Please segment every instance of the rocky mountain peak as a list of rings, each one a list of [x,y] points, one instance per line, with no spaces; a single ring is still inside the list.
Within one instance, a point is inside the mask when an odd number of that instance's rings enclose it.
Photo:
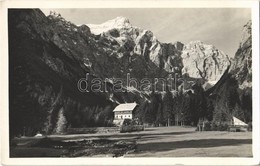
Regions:
[[[114,22],[118,25],[122,24],[120,25],[126,25],[130,24],[130,22],[128,18],[122,16],[118,16],[120,17],[116,17],[115,19],[110,20],[110,22]]]
[[[245,24],[243,28],[242,33],[240,44],[241,49],[243,47],[247,47],[251,45],[251,30],[252,22],[251,20],[249,21]]]
[[[184,46],[182,53],[182,57],[184,66],[182,70],[182,74],[187,74],[191,77],[196,78],[201,78],[207,81],[215,82],[218,81],[224,72],[228,67],[230,65],[230,61],[228,56],[223,52],[219,50],[212,45],[205,44],[201,41],[191,41]]]
[[[210,52],[213,53],[212,50],[217,50],[213,45],[205,44],[204,42],[197,40],[196,41],[192,41],[186,44],[184,49],[193,51],[194,52],[199,52],[203,53],[199,55],[201,56],[209,56],[211,55]]]
[[[140,55],[144,57],[146,61],[150,60],[158,67],[168,72],[175,72],[184,74],[188,74],[191,78],[201,79],[201,78],[207,82],[217,82],[230,64],[230,61],[227,55],[223,52],[219,50],[214,46],[210,45],[198,40],[189,42],[185,45],[180,42],[170,43],[160,43],[151,31],[136,27],[131,25],[128,19],[124,17],[118,17],[108,21],[99,25],[88,24],[92,33],[97,34],[95,35],[101,34],[102,37],[105,38],[119,46],[118,50],[125,50],[117,57],[122,58],[124,54],[136,55]]]
[[[101,24],[87,24],[87,25],[91,30],[92,33],[96,35],[100,34],[104,32],[106,32],[113,29],[116,29],[129,28],[133,26],[131,25],[129,19],[125,17],[120,16],[118,17],[114,18],[116,19],[109,20]]]

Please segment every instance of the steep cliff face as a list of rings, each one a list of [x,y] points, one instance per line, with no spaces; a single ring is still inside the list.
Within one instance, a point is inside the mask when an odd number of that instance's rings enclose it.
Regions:
[[[239,46],[234,58],[231,62],[232,65],[227,69],[221,78],[216,85],[206,91],[210,98],[214,98],[215,104],[217,108],[215,113],[224,115],[228,111],[229,116],[234,116],[238,117],[244,121],[248,122],[252,121],[252,47],[251,21],[244,25]]]
[[[223,74],[230,64],[230,61],[227,55],[223,52],[214,47],[215,46],[204,44],[203,42],[199,41],[194,41],[185,45],[181,56],[182,56],[184,66],[181,73],[185,74],[185,73],[194,78],[201,78],[207,81],[212,82],[217,82]]]
[[[91,92],[87,93],[80,93],[77,87],[77,81],[90,70],[83,65],[83,57],[82,59],[57,47],[55,37],[59,32],[50,30],[52,29],[59,29],[51,23],[40,10],[21,10],[9,9],[8,14],[9,40],[9,59],[10,99],[10,132],[11,136],[22,134],[31,135],[37,132],[54,133],[56,128],[59,112],[63,109],[68,119],[65,125],[78,126],[79,119],[84,110],[92,108],[104,108],[108,106],[113,106],[104,94],[96,94]],[[86,125],[87,122],[80,122]],[[72,114],[71,110],[75,111]]]
[[[235,79],[239,88],[241,92],[249,90],[250,92],[252,89],[252,36],[251,29],[252,23],[250,20],[249,22],[245,24],[242,31],[240,43],[237,51],[234,57],[231,61],[231,64],[229,68],[225,72],[220,80],[218,81],[217,86],[213,87],[210,91],[212,91],[212,89],[216,89],[216,94],[218,90],[222,86],[220,85],[224,84],[227,79],[231,77]]]
[[[252,37],[251,30],[252,22],[250,21],[245,25],[244,26],[242,32],[241,40],[237,51],[233,60],[233,64],[232,69],[235,76],[239,83],[239,87],[242,89],[244,89],[248,87],[252,87]]]
[[[143,57],[146,62],[150,61],[155,64],[159,68],[169,72],[175,69],[175,70],[180,71],[182,67],[181,64],[181,60],[180,53],[182,49],[182,43],[178,42],[174,44],[169,43],[169,44],[160,43],[151,31],[142,29],[131,25],[130,21],[126,18],[122,17],[118,17],[114,19],[98,25],[92,24],[87,24],[90,28],[92,33],[96,35],[100,35],[113,43],[115,47],[113,48],[116,52],[118,58],[122,58],[126,54],[128,54],[130,58],[135,55],[139,55],[139,56]]]
[[[151,31],[132,26],[130,22],[127,18],[122,17],[118,17],[114,19],[98,25],[91,24],[87,24],[90,28],[91,32],[96,35],[100,35],[113,42],[118,43],[120,47],[124,46],[128,48],[124,52],[128,51],[130,55],[134,55],[134,54],[143,56],[146,61],[151,61],[158,67],[168,72],[172,72],[180,74],[187,74],[191,77],[196,78],[202,78],[206,81],[217,82],[226,69],[230,64],[228,56],[223,52],[214,47],[215,46],[205,44],[199,41],[191,42],[185,45],[180,42],[172,43],[162,43],[158,41]],[[123,53],[119,53],[119,57],[123,57]]]

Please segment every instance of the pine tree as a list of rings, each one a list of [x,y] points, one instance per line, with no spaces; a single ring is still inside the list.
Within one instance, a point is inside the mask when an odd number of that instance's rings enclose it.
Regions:
[[[64,115],[64,111],[63,107],[62,107],[59,112],[58,117],[58,119],[55,132],[59,134],[63,134],[66,130],[67,121]]]
[[[239,119],[240,119],[245,122],[246,120],[245,114],[243,109],[242,109],[240,105],[236,104],[236,105],[232,112],[232,115]]]
[[[218,122],[226,122],[231,120],[232,119],[232,115],[229,110],[228,106],[228,102],[223,100],[224,99],[220,100],[220,101],[216,103],[213,115],[213,121]]]
[[[171,92],[167,90],[165,95],[163,99],[163,114],[164,120],[167,124],[169,127],[171,120],[172,122],[173,116],[173,97]]]
[[[163,125],[164,121],[163,117],[163,113],[162,104],[160,103],[158,108],[156,118],[156,122],[155,123],[159,126]]]

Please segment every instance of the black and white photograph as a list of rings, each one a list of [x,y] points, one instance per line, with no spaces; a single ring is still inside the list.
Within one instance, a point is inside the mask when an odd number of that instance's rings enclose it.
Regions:
[[[105,7],[67,7],[39,7],[6,7],[7,17],[7,65],[8,103],[6,112],[7,116],[7,139],[8,150],[0,153],[8,152],[8,158],[17,160],[38,158],[42,159],[91,158],[149,158],[234,158],[253,159],[255,155],[253,143],[259,147],[258,141],[254,139],[254,132],[259,129],[253,117],[259,115],[259,107],[255,108],[252,104],[259,100],[259,74],[259,66],[259,59],[253,63],[255,53],[253,32],[255,21],[252,7],[170,7]]]

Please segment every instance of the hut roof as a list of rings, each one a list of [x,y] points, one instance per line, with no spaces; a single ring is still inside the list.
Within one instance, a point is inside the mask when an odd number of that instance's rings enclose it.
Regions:
[[[138,105],[135,103],[125,103],[123,104],[119,104],[113,111],[113,112],[120,111],[130,111],[134,110],[134,108]]]

